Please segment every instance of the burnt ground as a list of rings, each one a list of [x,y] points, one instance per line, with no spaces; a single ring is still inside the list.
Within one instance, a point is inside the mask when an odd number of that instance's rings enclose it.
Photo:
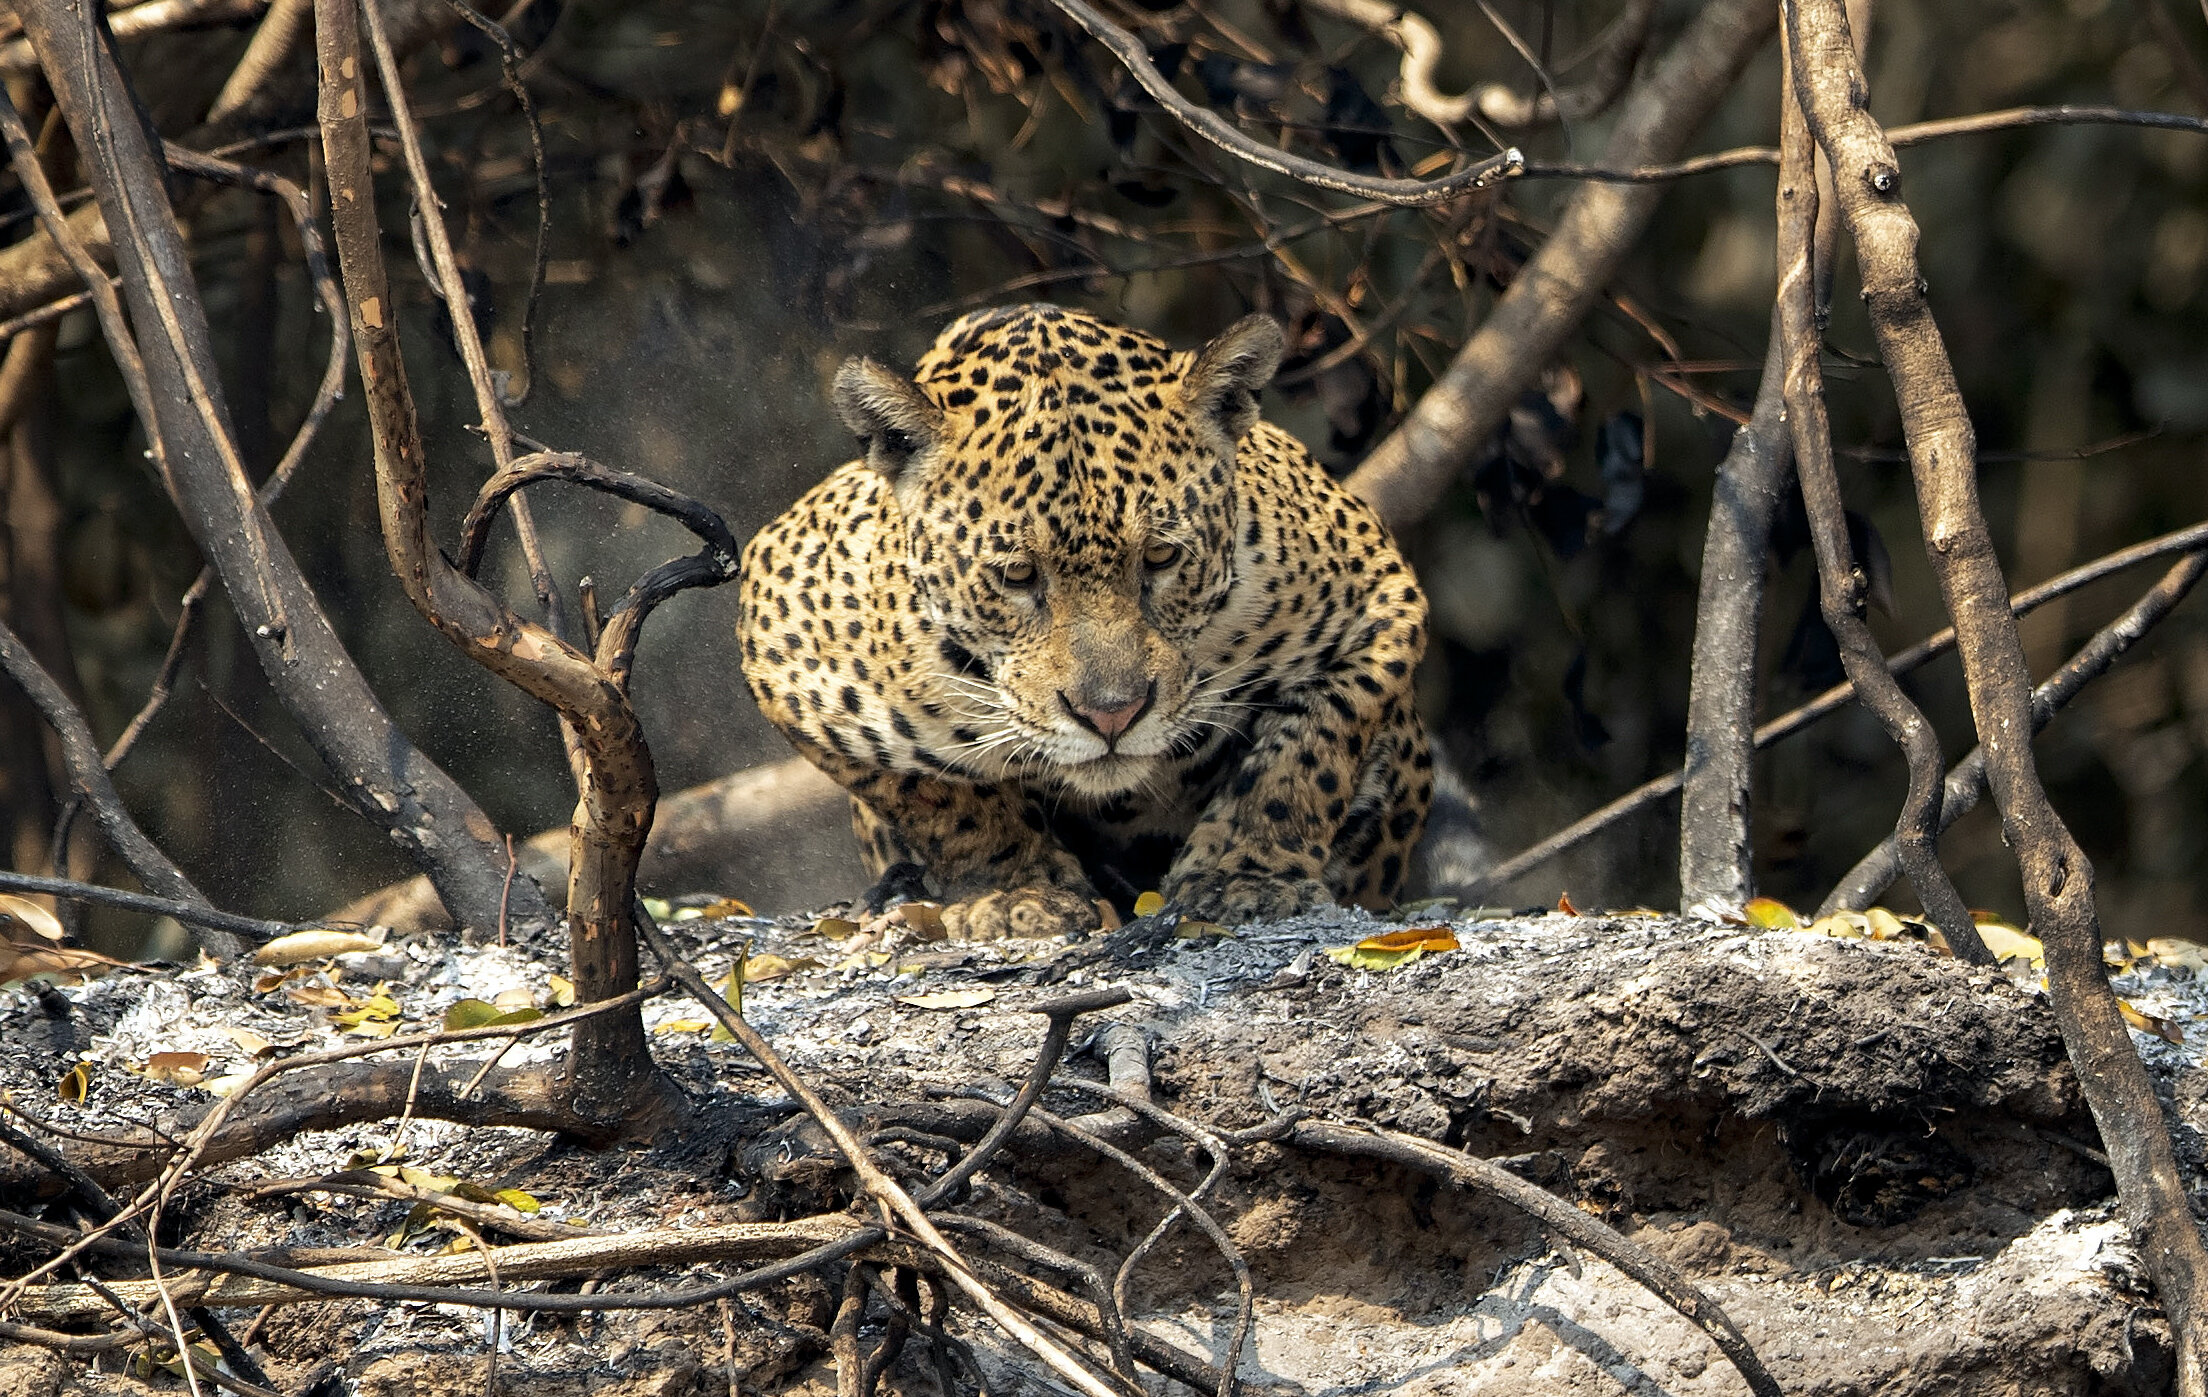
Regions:
[[[2167,1331],[2114,1211],[2095,1136],[2042,996],[2001,973],[1971,970],[1922,947],[1645,918],[1554,915],[1458,923],[1462,948],[1382,973],[1345,968],[1317,952],[1387,928],[1355,914],[1148,946],[942,943],[856,956],[789,923],[686,921],[670,928],[712,977],[741,945],[824,963],[746,990],[746,1016],[850,1117],[905,1126],[913,1142],[885,1148],[915,1174],[944,1162],[923,1136],[972,1090],[999,1091],[1025,1074],[1043,1028],[1023,1007],[1082,984],[1126,985],[1134,1001],[1081,1022],[1138,1024],[1151,1037],[1158,1104],[1221,1131],[1259,1125],[1282,1110],[1403,1131],[1499,1160],[1673,1261],[1735,1319],[1789,1394],[2152,1394],[2168,1387]],[[1237,1148],[1213,1208],[1253,1268],[1258,1323],[1245,1377],[1307,1393],[1736,1394],[1747,1387],[1703,1334],[1600,1260],[1559,1249],[1507,1206],[1389,1167],[1258,1142]],[[656,1053],[712,1124],[656,1146],[594,1151],[531,1132],[412,1121],[402,1129],[406,1163],[540,1199],[544,1216],[633,1229],[800,1215],[848,1203],[848,1178],[741,1049],[682,1023],[704,1015],[672,997],[646,1006]],[[0,1086],[69,1130],[96,1131],[204,1108],[207,1093],[130,1072],[156,1051],[207,1051],[210,1076],[244,1064],[230,1026],[303,1047],[338,1041],[330,1012],[204,969],[120,975],[46,996],[0,991]],[[720,1309],[513,1321],[500,1340],[499,1390],[533,1394],[835,1391],[817,1336],[833,1305],[824,1286],[802,1280]],[[488,1328],[478,1312],[352,1301],[271,1310],[255,1336],[273,1378],[372,1397],[482,1392]],[[398,1129],[387,1123],[304,1136],[189,1185],[169,1215],[179,1245],[444,1248],[448,1232],[403,1236],[407,1204],[315,1194],[254,1201],[244,1184],[340,1170],[357,1151],[389,1151]],[[964,1207],[1110,1270],[1165,1210],[1138,1179],[1090,1155],[1020,1149],[986,1171]],[[358,999],[386,980],[408,1029],[430,1026],[456,998],[548,989],[557,946],[463,947],[426,935],[349,958],[294,987],[335,982]],[[1214,1353],[1232,1319],[1231,1279],[1208,1244],[1183,1226],[1141,1264],[1130,1296],[1144,1326]],[[143,1391],[149,1384],[28,1349],[0,1349],[0,1397]],[[2205,1113],[2195,1050],[2143,1039],[2196,1167]],[[979,1320],[961,1326],[996,1392],[1058,1391]],[[2184,1024],[2204,997],[2184,972],[2152,967],[2126,981],[2135,1002]],[[1139,1157],[1186,1188],[1203,1173],[1201,1155],[1175,1138],[1136,1137]],[[888,1381],[899,1392],[937,1393],[937,1368],[917,1343]],[[0,1207],[42,1206],[3,1146]],[[960,988],[993,994],[985,1003],[930,1009],[897,999]],[[91,1083],[83,1104],[57,1103],[54,1082],[81,1060]],[[0,1273],[20,1273],[32,1254],[0,1242]],[[1067,1116],[1097,1105],[1068,1091],[1045,1102]],[[1100,1078],[1092,1057],[1076,1055],[1067,1072]]]

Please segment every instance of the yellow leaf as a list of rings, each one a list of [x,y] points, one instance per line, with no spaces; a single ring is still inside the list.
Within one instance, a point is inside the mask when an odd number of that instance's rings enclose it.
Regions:
[[[89,1062],[80,1062],[58,1080],[56,1088],[57,1099],[65,1102],[82,1103],[87,1099],[91,1080]]]
[[[1907,935],[1907,924],[1899,916],[1882,907],[1872,907],[1864,913],[1871,939],[1885,941],[1904,939]]]
[[[276,938],[261,946],[254,956],[254,964],[272,967],[283,967],[308,961],[325,959],[350,952],[381,949],[382,943],[379,939],[356,932],[331,929],[309,929]]]
[[[537,1007],[536,997],[526,987],[513,987],[498,993],[491,1001],[494,1007],[502,1011]]]
[[[744,99],[744,90],[739,84],[727,83],[721,88],[716,100],[716,114],[723,119],[733,116],[741,109]]]
[[[553,1005],[560,1008],[572,1007],[576,1002],[576,988],[573,982],[564,976],[554,973],[548,976]]]
[[[1445,926],[1413,927],[1368,937],[1356,943],[1355,949],[1369,951],[1404,951],[1414,949],[1438,952],[1459,950],[1459,944],[1452,930]]]
[[[844,940],[859,933],[861,927],[856,922],[841,918],[820,918],[812,929],[812,934],[833,940]]]
[[[1810,933],[1841,939],[1864,939],[1870,931],[1866,914],[1844,911],[1819,918],[1806,928]]]
[[[922,902],[907,902],[898,907],[891,916],[911,928],[919,941],[932,942],[945,940],[948,934],[944,925],[939,905]]]
[[[2150,938],[2145,944],[2148,954],[2165,967],[2188,970],[2196,974],[2208,969],[2208,948],[2189,940],[2167,937]]]
[[[674,1019],[661,1022],[653,1031],[658,1034],[669,1034],[693,1032],[701,1032],[718,1026],[713,1021],[698,1019]]]
[[[1153,915],[1164,907],[1165,899],[1162,894],[1156,891],[1146,891],[1138,895],[1133,905],[1134,914],[1138,917]]]
[[[2044,952],[2041,942],[2014,927],[1998,921],[1979,921],[1976,930],[1990,952],[2001,962],[2019,958],[2027,960],[2034,969],[2044,969]]]
[[[49,942],[59,943],[65,940],[66,933],[54,915],[38,903],[27,898],[8,894],[0,894],[0,935],[12,940],[10,921],[31,935]]]
[[[730,970],[721,987],[723,998],[736,1017],[743,1017],[743,989],[753,940],[747,937],[737,952]],[[735,1035],[723,1024],[716,1020],[709,1040],[717,1043],[734,1041]]]
[[[525,1214],[537,1214],[541,1209],[541,1203],[534,1196],[523,1190],[516,1188],[498,1189],[494,1196],[501,1202]]]
[[[743,984],[756,984],[787,977],[798,972],[822,968],[822,962],[812,957],[787,958],[777,954],[768,953],[746,959],[743,969]]]
[[[669,921],[672,914],[672,905],[664,898],[646,897],[641,899],[643,905],[648,914],[656,921]]]
[[[1414,962],[1426,954],[1424,947],[1415,946],[1401,951],[1371,950],[1354,945],[1342,947],[1325,948],[1325,954],[1332,959],[1351,968],[1372,971],[1391,970]]]
[[[992,1002],[997,996],[997,990],[984,988],[950,990],[898,996],[897,1003],[928,1010],[954,1010],[971,1008]]]
[[[231,1038],[249,1056],[259,1058],[272,1051],[275,1044],[264,1036],[247,1029],[233,1026],[222,1026],[216,1030]]]
[[[144,1065],[143,1074],[149,1078],[188,1086],[200,1084],[210,1059],[206,1053],[191,1051],[167,1051],[151,1054]]]
[[[1773,898],[1759,897],[1750,900],[1743,908],[1743,916],[1751,927],[1770,929],[1800,929],[1803,925],[1802,918],[1791,908]]]
[[[402,1165],[396,1167],[395,1175],[401,1182],[426,1191],[441,1193],[451,1193],[459,1183],[457,1176],[442,1175],[413,1166]]]
[[[2185,1041],[2182,1029],[2170,1020],[2144,1013],[2126,1000],[2118,999],[2119,1009],[2124,1019],[2132,1028],[2152,1034],[2174,1044],[2181,1044]]]

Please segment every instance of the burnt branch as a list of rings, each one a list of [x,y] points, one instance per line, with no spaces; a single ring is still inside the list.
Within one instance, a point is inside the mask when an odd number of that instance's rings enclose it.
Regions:
[[[117,234],[118,259],[139,349],[110,325],[110,344],[123,359],[142,351],[149,395],[144,420],[188,528],[221,579],[273,690],[345,793],[350,807],[383,828],[432,878],[458,921],[488,926],[496,916],[505,868],[491,823],[459,787],[397,730],[342,646],[294,560],[246,483],[184,242],[168,202],[161,167],[110,47],[91,25],[91,12],[60,0],[37,0],[18,9],[65,118],[78,139],[103,219]],[[516,915],[533,922],[550,920],[540,892],[532,885],[514,889]],[[98,300],[103,274],[86,280]]]
[[[1581,1210],[1487,1160],[1397,1132],[1355,1130],[1328,1123],[1306,1121],[1295,1124],[1287,1141],[1310,1151],[1380,1160],[1446,1179],[1457,1187],[1488,1194],[1530,1216],[1546,1231],[1609,1262],[1705,1332],[1740,1373],[1756,1397],[1779,1397],[1782,1391],[1734,1323],[1714,1299],[1687,1280],[1672,1265]]]
[[[8,627],[0,623],[0,665],[34,703],[58,735],[75,796],[90,806],[111,846],[140,880],[161,896],[194,909],[210,907],[208,899],[135,823],[110,780],[85,716]],[[206,927],[209,951],[226,959],[236,956],[246,944],[228,929]]]
[[[1423,516],[1505,419],[1510,409],[1595,305],[1612,274],[1651,219],[1661,194],[1637,185],[1590,184],[1576,192],[1553,234],[1517,273],[1506,293],[1407,417],[1348,478],[1351,487],[1371,502],[1389,526],[1400,530]],[[1616,165],[1633,166],[1675,158],[1775,28],[1776,14],[1758,0],[1717,0],[1701,8],[1670,53],[1623,102],[1606,156]]]
[[[1887,133],[1890,146],[1901,149],[1955,137],[2050,125],[2106,125],[2208,134],[2208,119],[2181,113],[2092,105],[2058,105],[2010,108],[1895,127]],[[1631,166],[1566,162],[1528,161],[1517,179],[1569,179],[1630,183],[1660,183],[1750,165],[1778,166],[1781,154],[1777,147],[1751,145],[1666,163]]]
[[[1064,14],[1114,55],[1149,96],[1186,128],[1239,160],[1318,188],[1404,207],[1421,207],[1445,202],[1491,186],[1514,175],[1524,160],[1520,152],[1511,148],[1437,180],[1404,180],[1362,175],[1290,154],[1247,135],[1214,112],[1184,97],[1152,62],[1144,43],[1082,0],[1050,0]]]
[[[2159,1104],[2107,981],[2090,863],[2044,793],[2033,756],[2030,681],[2007,590],[1976,488],[1974,433],[1917,265],[1918,226],[1903,199],[1892,148],[1864,106],[1867,87],[1838,0],[1784,0],[1792,79],[1818,143],[1832,163],[1839,206],[1855,244],[1873,332],[1892,381],[1906,436],[1929,558],[1956,628],[1972,709],[2007,841],[2018,857],[2031,927],[2045,946],[2051,999],[2064,1041],[2107,1148],[2122,1211],[2177,1336],[2178,1391],[2185,1397],[2208,1393],[2202,1326],[2208,1319],[2208,1259]]]
[[[427,460],[404,366],[376,217],[365,111],[365,74],[355,11],[345,0],[317,0],[317,51],[321,85],[320,109],[338,244],[373,435],[384,538],[394,571],[417,610],[466,655],[557,711],[573,741],[580,794],[568,883],[570,951],[580,997],[592,1002],[623,995],[637,984],[636,941],[629,918],[635,874],[658,794],[655,766],[622,685],[553,630],[522,619],[447,559],[429,539],[427,511]],[[671,1090],[653,1067],[639,1019],[632,1013],[578,1026],[571,1077],[588,1113],[640,1123],[671,1105]],[[395,74],[372,7],[367,13],[433,251],[454,298],[454,320],[493,447],[502,462],[510,460],[512,438],[476,338]]]
[[[1490,869],[1478,886],[1497,889],[1614,825],[1681,791],[1684,784],[1684,772],[1673,771],[1644,783]],[[2192,551],[2208,543],[2208,523],[2183,529],[2116,551],[2012,596],[2011,613],[2020,616],[2112,575],[2170,555]],[[1853,681],[1846,681],[1764,724],[1755,730],[1754,745],[1758,752],[1810,726],[1846,706],[1856,697]],[[1954,629],[1946,628],[1888,659],[1890,672],[1903,677],[1955,648]]]
[[[1797,471],[1818,567],[1822,616],[1838,644],[1841,660],[1861,702],[1872,711],[1906,759],[1909,785],[1893,835],[1910,881],[1928,915],[1958,957],[1976,964],[1994,964],[1962,899],[1937,859],[1943,760],[1937,733],[1893,676],[1865,618],[1869,579],[1853,556],[1832,448],[1824,395],[1813,242],[1820,201],[1814,175],[1814,144],[1792,85],[1782,99],[1782,163],[1777,197],[1779,266],[1778,309],[1785,352],[1784,394]]]
[[[217,910],[199,901],[139,894],[63,878],[0,871],[0,891],[26,892],[172,918],[186,924],[209,928],[252,941],[266,941],[304,928],[297,924],[251,918]]]
[[[1735,909],[1754,896],[1751,806],[1756,678],[1770,537],[1794,458],[1784,412],[1782,346],[1774,313],[1773,332],[1751,420],[1736,432],[1730,451],[1717,468],[1699,582],[1682,780],[1680,879],[1682,910]]]
[[[2032,710],[2035,733],[2174,609],[2208,570],[2208,550],[2188,554],[2120,616],[2106,625],[2033,691]],[[1869,905],[1898,876],[1899,863],[1891,837],[1869,852],[1841,879],[1819,909],[1819,914],[1841,909],[1860,909]],[[1945,781],[1940,826],[1942,832],[1978,805],[1986,790],[1985,755],[1982,747],[1975,747],[1950,769]]]

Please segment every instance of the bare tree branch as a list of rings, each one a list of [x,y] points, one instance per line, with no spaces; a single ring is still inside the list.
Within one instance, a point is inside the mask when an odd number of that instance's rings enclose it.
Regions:
[[[358,812],[380,825],[432,878],[460,921],[489,926],[499,905],[506,870],[493,825],[468,796],[396,728],[346,653],[290,553],[255,499],[239,459],[184,243],[166,197],[161,168],[113,57],[85,9],[62,0],[28,0],[18,9],[88,166],[101,211],[111,231],[120,227],[124,286],[152,391],[146,429],[162,450],[172,490],[203,553],[218,571],[272,687]],[[532,885],[514,889],[516,915],[535,922],[551,917],[540,892]]]
[[[1942,756],[1937,734],[1891,672],[1864,618],[1869,580],[1852,555],[1824,400],[1813,244],[1819,201],[1814,172],[1815,146],[1791,81],[1782,104],[1782,159],[1778,189],[1779,309],[1786,355],[1784,394],[1797,471],[1819,572],[1821,610],[1860,701],[1875,715],[1905,757],[1910,781],[1894,833],[1912,884],[1929,917],[1958,957],[1976,964],[1994,964],[1962,900],[1938,860]]]
[[[2121,615],[2102,628],[2032,693],[2032,712],[2035,733],[2167,615],[2185,597],[2208,568],[2208,550],[2187,555]],[[1819,909],[1819,916],[1838,909],[1860,909],[1870,905],[1898,876],[1899,862],[1891,836],[1871,851],[1843,876]],[[1976,806],[1987,789],[1983,746],[1973,748],[1948,773],[1944,787],[1940,824],[1942,832]]]
[[[392,568],[418,611],[470,658],[546,704],[572,723],[583,757],[568,900],[570,952],[580,999],[597,1002],[624,994],[636,985],[637,955],[630,914],[636,864],[650,825],[657,786],[652,760],[625,691],[585,655],[548,630],[515,615],[447,559],[428,537],[427,459],[405,370],[376,218],[364,97],[366,77],[353,7],[348,0],[317,0],[317,53],[321,88],[320,107],[335,229],[375,446],[379,508]],[[639,1017],[607,1015],[578,1026],[570,1065],[580,1111],[642,1121],[665,1106],[666,1085],[652,1065]],[[479,402],[493,431],[505,430],[496,397],[483,392],[478,372]],[[424,169],[415,168],[418,197],[433,200]],[[463,299],[453,307],[456,326],[469,320]]]
[[[1736,909],[1754,896],[1754,846],[1749,818],[1755,746],[1753,725],[1764,584],[1770,535],[1793,462],[1783,402],[1783,349],[1775,312],[1773,332],[1751,421],[1736,431],[1731,449],[1716,471],[1699,587],[1690,682],[1680,824],[1680,906],[1688,912]]]
[[[1590,813],[1488,871],[1474,890],[1500,888],[1574,846],[1682,789],[1684,774],[1676,770],[1649,781]],[[2021,615],[2111,575],[2172,554],[2193,551],[2208,543],[2208,523],[2179,530],[2117,551],[2015,595],[2010,603],[2013,614]],[[1754,746],[1759,751],[1814,724],[1854,700],[1856,687],[1848,680],[1756,728]],[[1955,647],[1955,632],[1950,627],[1889,658],[1889,668],[1897,677],[1910,673]]]
[[[1290,154],[1248,136],[1219,115],[1181,95],[1153,64],[1143,43],[1082,0],[1051,0],[1053,4],[1114,54],[1153,99],[1190,130],[1241,160],[1316,187],[1395,205],[1414,207],[1440,203],[1486,187],[1515,174],[1524,157],[1515,147],[1436,180],[1402,180],[1356,174]]]
[[[1479,329],[1405,419],[1349,477],[1349,484],[1398,530],[1423,516],[1506,417],[1511,407],[1580,323],[1653,214],[1661,195],[1642,186],[1593,184],[1578,191],[1549,239],[1522,268]],[[1625,98],[1607,154],[1613,164],[1631,166],[1674,158],[1732,87],[1735,78],[1772,33],[1777,17],[1762,0],[1711,0],[1696,16],[1655,71]]]
[[[82,714],[9,628],[0,623],[0,666],[24,691],[60,736],[64,757],[76,795],[92,809],[111,846],[131,870],[154,894],[195,906],[212,906],[184,873],[136,826],[109,778],[95,740]],[[244,950],[246,943],[230,931],[205,928],[202,936],[211,953],[227,960]]]
[[[1974,433],[1917,267],[1918,226],[1901,196],[1893,151],[1865,106],[1866,81],[1853,51],[1839,0],[1784,0],[1793,78],[1817,140],[1834,166],[1838,201],[1856,249],[1874,334],[1888,369],[1905,429],[1930,561],[1956,628],[1974,716],[2007,840],[2018,857],[2031,926],[2046,948],[2050,998],[2069,1054],[2106,1146],[2123,1213],[2177,1337],[2178,1392],[2184,1397],[2208,1395],[2202,1327],[2208,1320],[2208,1259],[2162,1111],[2106,979],[2091,865],[2046,796],[2033,761],[2030,681],[2006,586],[1976,489]]]

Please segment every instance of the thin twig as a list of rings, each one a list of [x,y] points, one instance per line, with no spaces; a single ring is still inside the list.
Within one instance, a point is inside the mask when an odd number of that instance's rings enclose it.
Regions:
[[[1759,1360],[1741,1332],[1714,1299],[1687,1280],[1671,1264],[1628,1239],[1590,1215],[1487,1160],[1397,1132],[1355,1130],[1326,1122],[1297,1122],[1287,1139],[1305,1150],[1381,1160],[1447,1179],[1455,1185],[1490,1195],[1528,1215],[1546,1231],[1606,1261],[1703,1330],[1735,1366],[1757,1397],[1781,1397],[1782,1389]]]
[[[2033,691],[2033,717],[2035,733],[2177,606],[2208,569],[2208,550],[2188,554],[2120,616],[2106,625]],[[1869,852],[1843,876],[1818,910],[1820,916],[1838,909],[1866,907],[1891,884],[1899,868],[1891,837]],[[1944,786],[1940,827],[1942,832],[1978,804],[1986,790],[1984,748],[1976,746],[1949,770]]]
[[[1238,159],[1315,187],[1410,208],[1442,203],[1485,188],[1515,175],[1523,164],[1523,154],[1513,147],[1436,180],[1402,180],[1356,174],[1285,152],[1250,137],[1215,113],[1184,98],[1155,66],[1141,40],[1108,19],[1084,0],[1051,0],[1055,6],[1111,52],[1150,97],[1188,129]]]
[[[1684,773],[1674,769],[1615,799],[1484,873],[1475,889],[1498,889],[1617,823],[1680,791]],[[2178,530],[2111,553],[2012,596],[2011,613],[2020,616],[2114,574],[2174,554],[2192,551],[2208,544],[2208,523]],[[1851,680],[1832,687],[1815,698],[1758,727],[1753,745],[1760,751],[1845,707],[1856,696]],[[1889,657],[1889,670],[1897,676],[1906,675],[1950,651],[1956,642],[1953,628],[1944,628],[1916,645]]]

